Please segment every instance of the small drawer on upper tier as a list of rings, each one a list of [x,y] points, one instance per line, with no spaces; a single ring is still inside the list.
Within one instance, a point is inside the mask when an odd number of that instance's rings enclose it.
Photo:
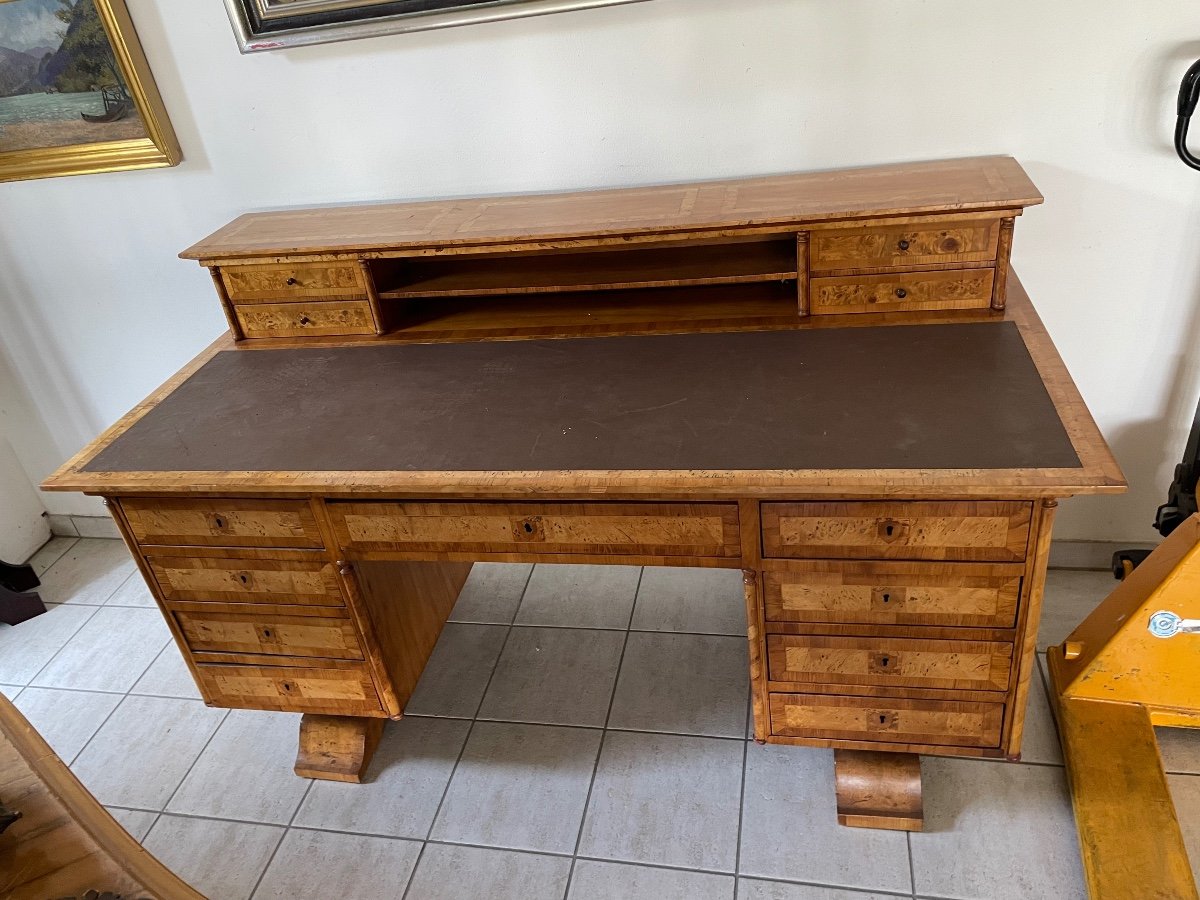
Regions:
[[[770,681],[779,682],[887,686],[956,690],[1006,691],[1009,683],[1013,644],[997,642],[930,640],[899,638],[836,637],[801,635],[768,635],[767,642]]]
[[[354,627],[349,619],[317,616],[289,616],[266,612],[252,614],[174,610],[173,614],[192,653],[230,653],[338,659],[363,659],[362,653]]]
[[[529,554],[581,554],[679,556],[736,558],[740,553],[737,507],[731,504],[677,504],[627,503],[569,504],[512,504],[398,503],[376,502],[331,502],[328,507],[341,547],[357,550]]]
[[[367,295],[362,272],[357,263],[298,263],[285,265],[254,265],[222,267],[220,271],[227,294],[235,302],[253,300],[297,300],[310,298],[365,299]]]
[[[376,331],[369,304],[365,301],[345,302],[340,301],[326,302],[302,302],[239,304],[235,306],[236,317],[243,334],[247,338],[363,335],[372,334]]]
[[[883,502],[852,501],[828,503],[767,503],[762,506],[763,555],[776,558],[885,559],[989,561],[1001,562],[1025,559],[1032,509],[1029,502],[1005,501]]]
[[[330,607],[344,606],[334,565],[323,559],[265,559],[226,557],[151,556],[147,560],[163,597],[169,601],[244,603],[275,603],[287,605]]]
[[[863,562],[817,561],[801,564],[804,568],[765,572],[764,593],[766,620],[774,622],[911,625],[1012,628],[1015,624],[1023,570],[1022,564]]]
[[[811,279],[811,310],[813,314],[835,314],[930,310],[980,309],[990,307],[994,280],[994,269],[987,268],[940,271],[928,271],[898,274],[821,277]]]
[[[999,746],[1004,709],[1003,703],[955,701],[933,701],[818,695],[772,693],[770,697],[770,717],[772,734],[783,736],[829,740],[860,741],[988,748]]]
[[[932,220],[926,223],[885,225],[859,228],[816,229],[811,232],[811,272],[821,272],[883,268],[900,268],[912,266],[970,262],[990,262],[996,258],[1000,219],[996,219]]]
[[[311,509],[304,501],[240,499],[187,499],[127,498],[120,501],[131,530],[139,543],[161,545],[192,545],[318,549],[323,547],[323,541]]]
[[[201,664],[196,666],[198,684],[205,699],[210,705],[231,708],[256,709],[349,716],[383,716],[383,708],[369,673],[363,663],[331,661],[320,667]]]

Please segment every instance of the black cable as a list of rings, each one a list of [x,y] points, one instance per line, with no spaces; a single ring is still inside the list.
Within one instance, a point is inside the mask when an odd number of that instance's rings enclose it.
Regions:
[[[1192,168],[1200,170],[1200,159],[1189,150],[1186,143],[1190,120],[1200,98],[1200,59],[1188,69],[1182,80],[1178,100],[1178,115],[1175,133],[1175,148],[1182,161]]]

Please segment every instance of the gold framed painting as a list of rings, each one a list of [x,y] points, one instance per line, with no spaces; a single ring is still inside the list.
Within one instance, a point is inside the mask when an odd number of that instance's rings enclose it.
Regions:
[[[103,172],[177,165],[181,158],[180,149],[123,0],[0,0],[0,181]]]

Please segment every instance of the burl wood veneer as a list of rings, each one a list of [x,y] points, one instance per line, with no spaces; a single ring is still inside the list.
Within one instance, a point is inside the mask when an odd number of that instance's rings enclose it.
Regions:
[[[185,253],[210,268],[231,331],[45,482],[45,487],[104,495],[209,705],[303,712],[297,773],[353,782],[368,764],[383,718],[399,718],[474,560],[709,566],[743,569],[756,740],[836,749],[840,821],[848,825],[913,829],[922,823],[917,754],[1010,758],[1019,755],[1054,509],[1061,496],[1122,491],[1122,476],[1009,264],[1015,217],[1042,198],[1013,159],[989,158],[591,193],[361,206],[245,215]]]

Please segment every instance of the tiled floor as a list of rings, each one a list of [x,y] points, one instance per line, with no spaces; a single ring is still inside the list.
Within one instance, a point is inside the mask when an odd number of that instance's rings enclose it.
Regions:
[[[50,612],[16,628],[0,627],[0,689],[11,697],[93,792],[148,849],[215,900],[286,897],[423,898],[652,898],[656,900],[865,900],[904,897],[1013,900],[1084,897],[1077,841],[1043,680],[1032,693],[1023,764],[925,759],[927,832],[911,835],[843,828],[835,825],[830,752],[747,742],[748,699],[740,572],[594,567],[476,566],[403,721],[389,724],[364,785],[309,782],[291,774],[298,716],[205,708],[124,548],[117,541],[57,539],[35,557]],[[1052,572],[1040,645],[1059,641],[1113,586],[1104,573]],[[1190,840],[1200,844],[1200,733],[1163,733],[1163,753]]]

